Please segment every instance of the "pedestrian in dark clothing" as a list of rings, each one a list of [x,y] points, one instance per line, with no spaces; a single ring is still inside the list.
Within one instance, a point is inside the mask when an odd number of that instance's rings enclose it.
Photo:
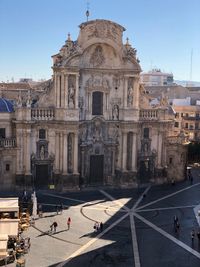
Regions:
[[[56,233],[57,226],[58,226],[57,222],[53,222],[54,233],[55,231]]]
[[[63,204],[61,202],[60,207],[60,214],[62,214],[63,210]]]
[[[71,218],[69,216],[67,221],[68,231],[70,228],[71,222]]]
[[[198,230],[197,233],[198,242],[200,245],[200,230]]]
[[[101,221],[100,226],[100,230],[102,233],[103,229],[103,223]]]
[[[191,232],[191,239],[193,245],[195,235],[195,231],[193,229]]]

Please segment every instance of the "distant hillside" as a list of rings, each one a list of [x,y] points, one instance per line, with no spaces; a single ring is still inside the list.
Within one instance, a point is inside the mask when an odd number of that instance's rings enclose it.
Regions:
[[[179,85],[186,86],[195,87],[199,87],[200,86],[200,82],[194,81],[179,80],[174,80],[175,83]]]

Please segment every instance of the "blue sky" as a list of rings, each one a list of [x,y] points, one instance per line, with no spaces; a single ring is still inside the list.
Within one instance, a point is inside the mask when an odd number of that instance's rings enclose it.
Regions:
[[[156,67],[166,72],[172,72],[175,79],[187,80],[190,78],[191,60],[191,52],[193,49],[192,66],[192,80],[200,82],[200,0],[110,0],[89,0],[90,20],[97,19],[106,19],[114,21],[125,27],[124,40],[128,37],[132,46],[136,48],[142,69],[146,71]],[[79,29],[78,25],[86,20],[85,13],[87,4],[87,0],[0,0],[0,82],[10,80],[13,76],[16,82],[21,77],[32,77],[34,80],[51,78],[52,72],[51,68],[52,64],[51,56],[57,53],[66,40],[69,31],[73,40],[77,40]]]

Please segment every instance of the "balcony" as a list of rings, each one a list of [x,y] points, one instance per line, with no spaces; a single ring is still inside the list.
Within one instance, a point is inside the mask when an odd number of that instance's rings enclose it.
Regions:
[[[31,109],[31,119],[33,120],[42,121],[40,120],[45,121],[56,119],[55,118],[55,111],[52,107],[52,109],[48,108],[33,108],[35,109]]]
[[[2,138],[4,139],[0,139],[0,148],[11,148],[16,147],[16,138]]]
[[[158,120],[158,110],[146,109],[144,110],[140,110],[139,117],[140,120]]]

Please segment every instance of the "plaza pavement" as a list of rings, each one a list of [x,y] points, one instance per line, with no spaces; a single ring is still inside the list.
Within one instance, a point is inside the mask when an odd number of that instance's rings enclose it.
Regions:
[[[38,202],[42,203],[44,211],[43,218],[37,219],[34,227],[30,227],[25,234],[31,237],[31,247],[30,251],[26,256],[26,266],[29,267],[60,267],[64,266],[75,267],[83,266],[86,267],[114,266],[121,267],[172,267],[200,267],[200,243],[195,235],[194,243],[192,243],[190,234],[192,229],[198,230],[199,226],[193,208],[200,203],[200,185],[199,170],[193,169],[194,181],[192,185],[189,181],[180,182],[175,185],[146,186],[146,188],[117,190],[105,188],[94,191],[87,191],[60,193],[49,191],[41,191],[37,192]],[[180,225],[180,233],[175,233],[173,227],[173,217],[175,214],[179,217]],[[95,221],[104,222],[104,228],[102,232],[95,233],[93,227]],[[55,220],[58,224],[57,232],[54,234],[49,234],[50,226]],[[62,203],[65,208],[62,214],[56,215],[56,206]],[[71,216],[72,222],[70,230],[67,229],[67,218]],[[11,267],[16,265],[10,264]]]

